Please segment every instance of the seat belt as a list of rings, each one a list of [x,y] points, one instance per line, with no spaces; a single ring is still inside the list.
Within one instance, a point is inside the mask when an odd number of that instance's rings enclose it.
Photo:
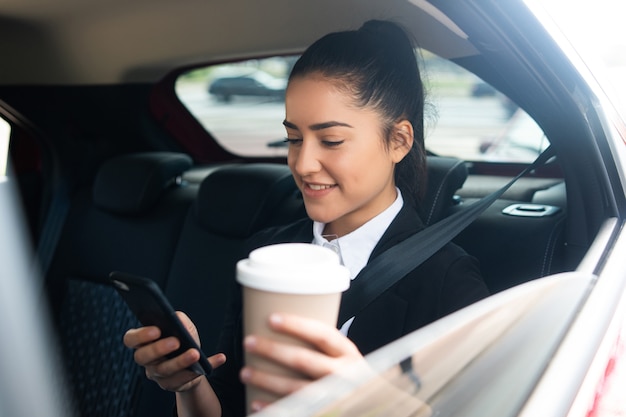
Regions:
[[[368,305],[381,294],[429,258],[454,238],[511,187],[517,180],[546,162],[553,156],[554,152],[550,146],[530,165],[500,189],[482,198],[464,209],[445,218],[413,235],[382,253],[371,261],[352,282],[350,287],[343,295],[339,313],[338,324],[341,325]]]

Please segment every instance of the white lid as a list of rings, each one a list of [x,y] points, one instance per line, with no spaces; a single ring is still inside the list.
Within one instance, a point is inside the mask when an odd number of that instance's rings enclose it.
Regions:
[[[346,290],[350,284],[349,270],[341,264],[338,255],[329,248],[305,243],[282,243],[263,247],[252,251],[247,259],[240,260],[237,264],[237,281],[245,286],[261,290],[283,293],[302,294],[323,294],[341,292]]]

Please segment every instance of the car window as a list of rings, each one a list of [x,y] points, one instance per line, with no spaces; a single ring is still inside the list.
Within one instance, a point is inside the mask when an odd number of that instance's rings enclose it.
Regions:
[[[0,117],[0,178],[5,177],[6,175],[8,156],[9,145],[10,131],[11,133],[10,125],[7,121]]]
[[[571,318],[577,314],[580,299],[584,297],[594,279],[592,273],[574,272],[544,278],[485,299],[413,332],[367,355],[365,363],[355,363],[280,400],[259,413],[258,417],[283,416],[345,417],[359,415],[377,416],[450,417],[518,416],[520,404],[524,402],[538,378],[545,370],[545,364]],[[528,338],[529,331],[536,337]]]
[[[453,63],[422,50],[423,78],[427,91],[426,128],[426,146],[429,151],[439,155],[452,156],[471,161],[531,162],[548,144],[546,137],[534,121],[510,99],[471,73]],[[284,96],[287,77],[298,56],[287,56],[251,60],[215,65],[192,70],[181,75],[175,85],[177,95],[188,110],[227,151],[246,157],[286,156],[287,149],[284,142],[285,132],[282,123],[284,116]]]

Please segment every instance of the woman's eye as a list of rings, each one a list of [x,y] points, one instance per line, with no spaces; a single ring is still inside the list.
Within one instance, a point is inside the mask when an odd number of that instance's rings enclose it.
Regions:
[[[289,145],[296,145],[301,144],[302,140],[303,139],[295,138],[285,138],[284,142],[285,142]]]
[[[333,141],[325,140],[322,142],[325,146],[330,147],[336,147],[344,143],[344,140]]]

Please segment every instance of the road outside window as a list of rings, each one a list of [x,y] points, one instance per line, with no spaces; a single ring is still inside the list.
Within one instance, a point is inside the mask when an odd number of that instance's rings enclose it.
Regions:
[[[426,112],[426,148],[436,154],[456,157],[470,161],[531,162],[548,144],[543,132],[530,117],[509,99],[471,73],[446,60],[423,51],[423,77],[427,89],[429,106]],[[288,75],[298,56],[289,56],[250,60],[206,67],[185,73],[176,81],[176,91],[182,103],[226,150],[242,156],[253,157],[285,156],[287,151],[284,141],[285,133],[282,123],[284,116],[284,95]]]

